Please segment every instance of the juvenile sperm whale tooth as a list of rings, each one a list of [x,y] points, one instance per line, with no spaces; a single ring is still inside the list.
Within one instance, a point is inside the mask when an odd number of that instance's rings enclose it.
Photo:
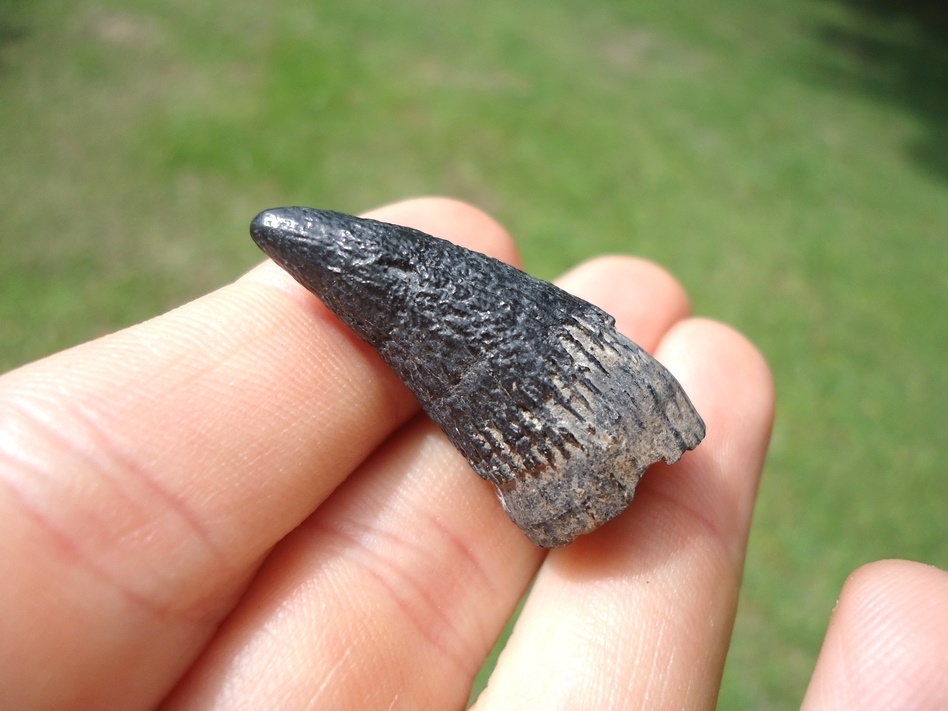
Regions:
[[[409,228],[304,206],[264,210],[251,223],[251,235],[260,248],[323,301],[349,328],[375,348],[417,398],[422,407],[470,463],[475,472],[493,484],[508,515],[537,546],[559,547],[607,522],[626,508],[644,471],[659,459],[671,464],[703,439],[706,427],[676,379],[640,347],[616,331],[613,318],[595,306],[497,260]]]

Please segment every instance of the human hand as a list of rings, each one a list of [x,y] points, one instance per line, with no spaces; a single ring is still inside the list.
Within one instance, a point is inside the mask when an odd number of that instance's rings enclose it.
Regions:
[[[0,708],[36,708],[458,708],[499,631],[535,574],[536,583],[479,708],[713,708],[733,620],[753,502],[770,430],[774,396],[766,364],[747,341],[726,326],[690,317],[686,294],[666,272],[641,260],[614,256],[591,261],[564,276],[561,285],[615,315],[619,328],[662,360],[678,377],[708,425],[707,440],[672,467],[657,466],[642,480],[630,510],[598,531],[548,555],[531,545],[505,516],[493,493],[427,419],[381,360],[284,272],[268,262],[228,287],[154,320],[19,369],[0,378],[0,532],[4,583],[0,588]],[[380,209],[370,217],[406,224],[515,262],[512,241],[495,222],[467,206],[444,200],[416,200]],[[807,702],[821,708],[844,708],[823,691],[856,682],[846,641],[860,610],[843,595]],[[899,569],[902,587],[917,577],[942,601],[948,594],[946,574],[919,566]],[[929,612],[925,632],[948,639],[948,622]]]

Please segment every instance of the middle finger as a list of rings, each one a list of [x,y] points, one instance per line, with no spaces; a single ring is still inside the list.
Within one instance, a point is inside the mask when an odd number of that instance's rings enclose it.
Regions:
[[[426,418],[419,418],[394,436],[306,522],[280,544],[223,632],[175,699],[209,705],[213,700],[238,699],[248,707],[271,704],[276,697],[284,708],[294,708],[293,700],[320,708],[454,708],[464,705],[473,678],[544,556],[507,520],[490,485],[473,475],[468,464]],[[679,285],[665,272],[642,260],[615,258],[598,261],[565,277],[565,286],[583,296],[587,294],[617,316],[621,327],[647,349],[653,347],[672,324],[685,316],[689,305]],[[612,271],[618,263],[623,279],[615,282]],[[613,285],[604,290],[595,286],[606,279]]]

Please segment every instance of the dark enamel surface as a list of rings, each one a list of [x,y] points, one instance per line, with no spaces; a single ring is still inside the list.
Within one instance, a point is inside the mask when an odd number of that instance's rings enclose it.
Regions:
[[[677,381],[661,364],[616,331],[612,317],[594,306],[502,262],[408,228],[303,206],[268,210],[255,217],[250,232],[260,248],[323,301],[350,328],[377,350],[479,475],[494,484],[509,516],[535,544],[546,547],[562,546],[618,515],[628,504],[645,469],[659,459],[672,464],[704,438],[705,426]]]

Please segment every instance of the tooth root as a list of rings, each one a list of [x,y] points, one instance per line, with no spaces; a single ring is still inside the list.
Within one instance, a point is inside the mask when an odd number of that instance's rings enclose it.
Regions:
[[[481,477],[493,483],[508,515],[537,546],[560,547],[607,522],[626,508],[643,473],[654,461],[674,462],[704,439],[705,426],[678,382],[663,366],[615,329],[613,318],[598,308],[502,262],[408,228],[313,208],[293,207],[265,211],[254,219],[250,232],[259,247],[322,300],[349,327],[377,350]]]

